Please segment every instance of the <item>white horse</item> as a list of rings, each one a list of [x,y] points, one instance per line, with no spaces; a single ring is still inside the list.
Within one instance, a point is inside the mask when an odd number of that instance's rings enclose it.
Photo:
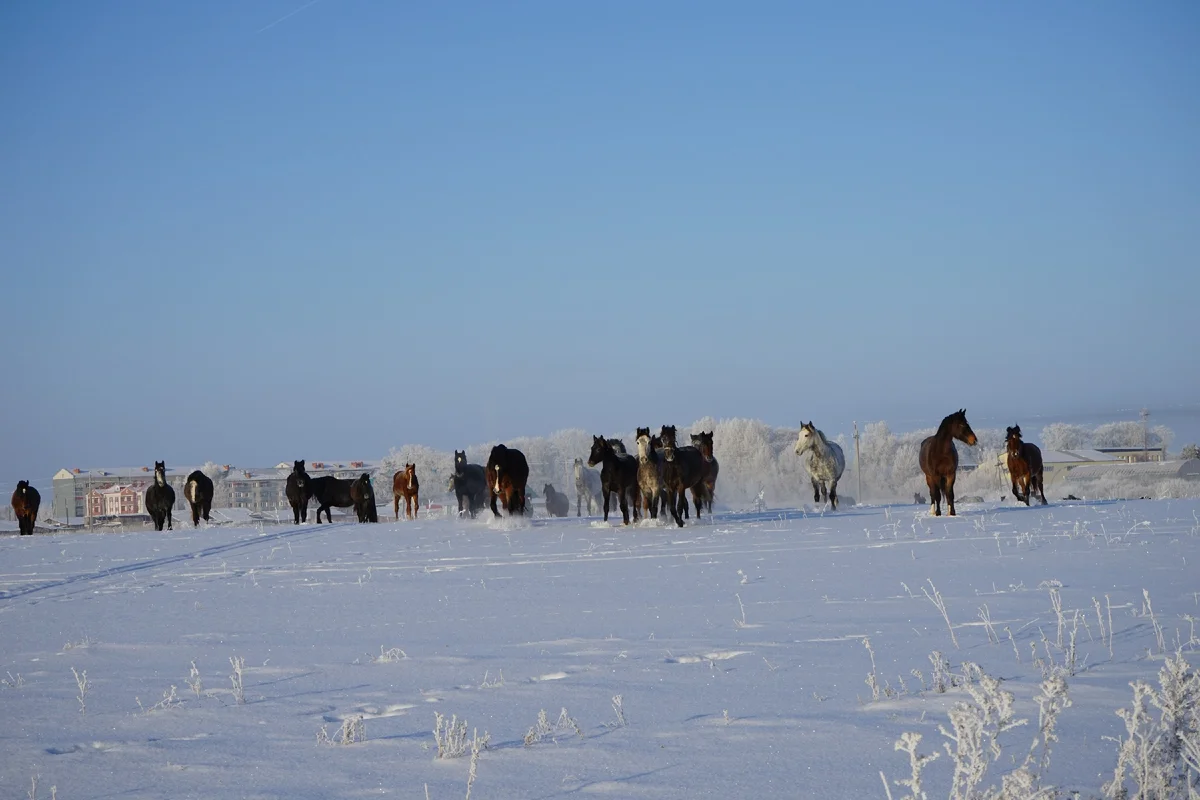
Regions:
[[[809,457],[804,463],[811,480],[814,491],[814,502],[822,502],[827,497],[835,511],[837,507],[837,483],[844,471],[845,461],[842,449],[837,443],[828,441],[823,433],[814,427],[811,421],[802,425],[798,435],[795,451],[798,457],[808,453]],[[828,482],[828,492],[825,491]]]
[[[601,477],[599,471],[585,467],[582,459],[576,458],[574,462],[574,473],[577,492],[577,516],[581,516],[581,506],[586,502],[589,512],[589,516],[597,512],[602,507],[602,490]]]

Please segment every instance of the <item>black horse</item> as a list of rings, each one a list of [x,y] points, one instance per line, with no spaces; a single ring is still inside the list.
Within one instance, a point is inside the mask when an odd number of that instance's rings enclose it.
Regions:
[[[286,483],[286,496],[293,511],[294,519],[294,524],[298,525],[307,521],[307,509],[312,495],[311,490],[310,479],[305,470],[305,460],[296,460],[293,471],[288,477]]]
[[[630,521],[629,505],[633,505],[633,520],[637,522],[639,515],[638,460],[626,453],[617,452],[611,442],[600,436],[595,436],[587,465],[591,467],[602,464],[601,481],[604,504],[604,519],[607,523],[610,507],[611,495],[616,492],[623,518],[623,524],[628,525]]]
[[[162,531],[165,525],[168,530],[173,530],[172,509],[175,502],[175,491],[167,481],[165,462],[155,462],[154,473],[154,481],[147,489],[145,495],[145,507],[153,522],[156,531]]]
[[[376,501],[369,473],[364,473],[350,484],[350,493],[359,523],[377,523],[378,521]]]
[[[478,511],[484,507],[488,498],[488,482],[485,468],[481,465],[468,463],[465,451],[454,451],[454,471],[451,476],[449,490],[454,493],[458,501],[459,515],[467,514],[474,519]]]
[[[40,493],[24,479],[18,483],[11,499],[11,504],[19,524],[20,535],[33,535],[40,503]]]
[[[690,446],[678,447],[677,442],[677,431],[675,426],[663,425],[660,434],[665,462],[663,476],[667,492],[669,509],[678,526],[683,527],[682,515],[687,511],[687,491],[691,489],[697,510],[697,518],[700,514],[701,501],[704,496],[703,482],[706,472],[703,456],[697,448]]]
[[[214,493],[214,485],[212,480],[200,470],[196,470],[188,475],[184,488],[185,499],[189,502],[191,510],[194,527],[198,527],[199,520],[202,516],[206,522],[210,522],[210,514]]]
[[[317,502],[317,524],[321,524],[321,512],[325,513],[326,521],[331,523],[331,507],[347,508],[356,506],[351,491],[352,480],[337,478],[333,476],[322,476],[308,481],[311,491],[311,495]]]
[[[497,498],[502,499],[509,515],[524,514],[526,509],[526,488],[529,472],[527,460],[521,451],[501,444],[493,447],[486,468],[490,499],[490,507],[496,517],[500,516],[497,506]]]

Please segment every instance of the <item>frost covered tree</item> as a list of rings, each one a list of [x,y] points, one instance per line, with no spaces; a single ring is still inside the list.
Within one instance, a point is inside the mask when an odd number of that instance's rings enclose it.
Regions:
[[[1181,458],[1185,460],[1200,458],[1200,445],[1193,443],[1184,446],[1181,452]]]
[[[1096,447],[1146,447],[1150,449],[1158,449],[1168,446],[1174,432],[1165,426],[1159,425],[1146,430],[1140,422],[1132,421],[1119,421],[1104,424],[1097,427],[1093,433],[1092,441]]]
[[[1053,423],[1044,427],[1041,432],[1042,447],[1047,450],[1054,450],[1059,451],[1085,449],[1091,447],[1092,433],[1087,427],[1064,423]]]

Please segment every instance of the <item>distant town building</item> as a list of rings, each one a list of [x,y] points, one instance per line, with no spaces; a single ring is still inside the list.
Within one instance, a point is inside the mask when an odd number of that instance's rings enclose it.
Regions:
[[[1112,456],[1128,463],[1151,462],[1160,462],[1165,461],[1165,448],[1146,448],[1134,446],[1121,446],[1119,447],[1095,447],[1097,451]]]
[[[144,493],[153,480],[152,466],[79,469],[62,469],[53,476],[53,517],[60,522],[79,524],[92,518],[145,515]],[[269,512],[288,508],[285,490],[287,477],[293,469],[292,462],[281,462],[272,468],[236,467],[231,465],[209,466],[209,473],[214,481],[214,508],[246,509],[251,512]],[[350,460],[346,461],[308,461],[307,472],[313,477],[328,475],[344,478],[356,478],[364,472],[375,473],[380,462]],[[182,488],[188,474],[202,466],[186,465],[167,468],[167,480],[176,493],[175,511],[181,513],[188,509]],[[136,510],[127,510],[136,502]]]
[[[127,485],[115,485],[102,489],[92,489],[88,494],[87,502],[88,514],[91,518],[131,516],[145,514],[144,497],[144,488]]]

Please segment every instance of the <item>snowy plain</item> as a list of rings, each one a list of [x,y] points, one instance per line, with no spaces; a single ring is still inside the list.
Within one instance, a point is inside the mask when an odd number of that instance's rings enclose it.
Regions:
[[[1009,503],[960,506],[958,518],[930,518],[927,506],[884,506],[717,514],[682,529],[654,524],[625,528],[586,518],[513,520],[426,518],[368,524],[193,528],[177,519],[174,532],[60,533],[0,539],[0,797],[62,798],[463,798],[471,757],[437,758],[435,713],[457,718],[491,739],[477,760],[471,798],[663,798],[886,797],[879,773],[905,778],[908,760],[892,746],[905,730],[923,733],[922,753],[940,748],[947,710],[965,690],[933,691],[930,653],[941,651],[954,673],[972,661],[1016,695],[1017,715],[1032,722],[1001,736],[1005,749],[984,784],[995,783],[1028,752],[1038,717],[1033,698],[1049,660],[1062,663],[1053,593],[1077,636],[1076,669],[1066,680],[1073,705],[1063,711],[1045,782],[1092,797],[1111,776],[1122,723],[1113,711],[1131,703],[1130,680],[1154,680],[1166,654],[1179,646],[1193,666],[1200,666],[1193,618],[1200,615],[1200,500],[1063,503],[1030,508]],[[929,797],[947,797],[952,765],[945,756],[925,771]],[[245,659],[239,704],[230,659]],[[923,590],[942,596],[952,630]],[[525,740],[544,709],[550,728]],[[865,680],[872,669],[873,650],[879,700]],[[361,741],[338,744],[343,727]]]

